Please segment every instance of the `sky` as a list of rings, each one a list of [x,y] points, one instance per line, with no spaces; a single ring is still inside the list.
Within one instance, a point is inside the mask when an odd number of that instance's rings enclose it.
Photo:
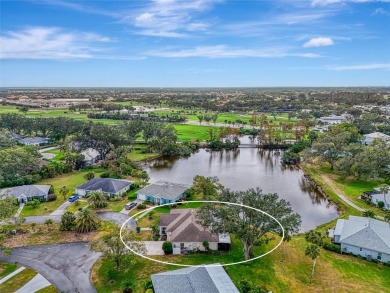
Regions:
[[[0,87],[265,87],[288,86],[390,86],[390,0],[126,0],[74,1],[66,0],[0,0]]]

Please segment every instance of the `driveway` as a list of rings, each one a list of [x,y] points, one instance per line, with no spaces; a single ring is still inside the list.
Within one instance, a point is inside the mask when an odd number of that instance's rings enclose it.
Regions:
[[[72,202],[66,201],[60,205],[60,207],[56,208],[58,209],[54,211],[49,215],[57,215],[62,216],[65,212],[68,207],[71,203]]]
[[[122,226],[124,222],[128,220],[131,217],[127,215],[126,214],[114,212],[97,212],[97,215],[103,219],[114,223],[120,226]],[[135,223],[134,219],[130,219],[132,220],[128,221],[126,227],[127,227],[131,229],[135,229],[137,226],[136,221]]]
[[[61,216],[59,215],[49,215],[47,216],[32,216],[26,217],[26,221],[25,224],[29,224],[33,223],[40,224],[44,224],[47,219],[50,219],[55,223],[61,222]]]
[[[164,253],[162,249],[162,244],[163,246],[164,241],[144,241],[146,250],[146,255],[164,255]]]
[[[26,267],[29,267],[37,271],[46,279],[56,287],[60,292],[75,292],[84,293],[97,292],[90,281],[90,276],[93,264],[102,254],[90,250],[88,243],[84,242],[62,244],[30,246],[13,249],[10,255],[6,256],[0,255],[0,262],[18,263]]]

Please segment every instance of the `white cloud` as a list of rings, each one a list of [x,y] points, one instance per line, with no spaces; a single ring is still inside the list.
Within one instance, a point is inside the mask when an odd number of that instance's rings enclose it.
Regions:
[[[383,15],[390,15],[390,12],[389,11],[384,9],[385,8],[378,8],[371,14],[374,15],[380,14]]]
[[[332,39],[328,37],[316,37],[318,38],[313,38],[311,39],[307,42],[303,44],[303,47],[307,48],[310,47],[314,47],[329,46],[334,44]]]
[[[311,2],[312,6],[324,6],[339,3],[358,3],[377,2],[390,2],[390,0],[312,0]]]
[[[207,10],[217,3],[222,2],[222,0],[193,0],[189,1],[181,0],[153,0],[150,4],[136,12],[135,14],[122,18],[122,22],[130,22],[140,29],[137,33],[142,35],[166,37],[182,37],[187,36],[189,32],[200,31],[204,31],[209,25],[203,21],[196,20],[197,14],[198,14]]]
[[[234,48],[224,45],[217,45],[215,46],[200,46],[190,49],[186,49],[175,51],[168,51],[164,50],[160,51],[151,51],[146,53],[146,55],[150,56],[172,58],[185,58],[192,57],[215,58],[235,58],[246,57],[269,58],[277,58],[293,56],[297,57],[314,58],[321,56],[316,54],[310,53],[298,53],[290,52],[284,48],[251,49]]]
[[[60,28],[50,27],[35,27],[17,31],[9,31],[0,35],[0,42],[2,45],[0,48],[0,59],[66,59],[89,58],[93,57],[92,52],[97,52],[102,50],[98,48],[97,44],[111,42],[111,39],[94,33],[78,32],[66,32]]]
[[[339,66],[341,65],[329,66],[326,68],[329,70],[334,70],[338,71],[349,70],[364,70],[383,69],[390,69],[390,63],[372,63],[374,64],[356,65],[345,65]]]

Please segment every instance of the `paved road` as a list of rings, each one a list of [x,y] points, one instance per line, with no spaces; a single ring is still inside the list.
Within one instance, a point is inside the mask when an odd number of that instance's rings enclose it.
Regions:
[[[13,263],[16,261],[23,266],[32,268],[37,271],[61,292],[69,292],[90,293],[97,292],[90,281],[90,276],[93,264],[102,255],[90,250],[88,243],[84,242],[62,244],[30,246],[13,249],[10,255],[6,256],[0,255],[0,262],[6,262]]]
[[[45,216],[32,216],[26,217],[26,221],[25,224],[29,224],[33,223],[40,224],[44,224],[47,219],[51,219],[54,223],[57,223],[61,221],[61,216],[59,215],[49,215]]]
[[[112,212],[97,212],[97,215],[103,219],[115,223],[120,226],[123,226],[121,225],[131,217],[127,215],[122,213]],[[131,229],[135,229],[137,225],[135,221],[132,218],[131,220],[127,222],[127,227]]]

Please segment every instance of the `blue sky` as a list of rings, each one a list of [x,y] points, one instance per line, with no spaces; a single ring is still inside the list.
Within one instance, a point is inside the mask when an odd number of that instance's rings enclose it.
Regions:
[[[58,0],[0,0],[0,86],[6,87],[21,86],[56,86],[141,87],[286,86],[390,86],[390,0],[164,0],[80,1]]]

